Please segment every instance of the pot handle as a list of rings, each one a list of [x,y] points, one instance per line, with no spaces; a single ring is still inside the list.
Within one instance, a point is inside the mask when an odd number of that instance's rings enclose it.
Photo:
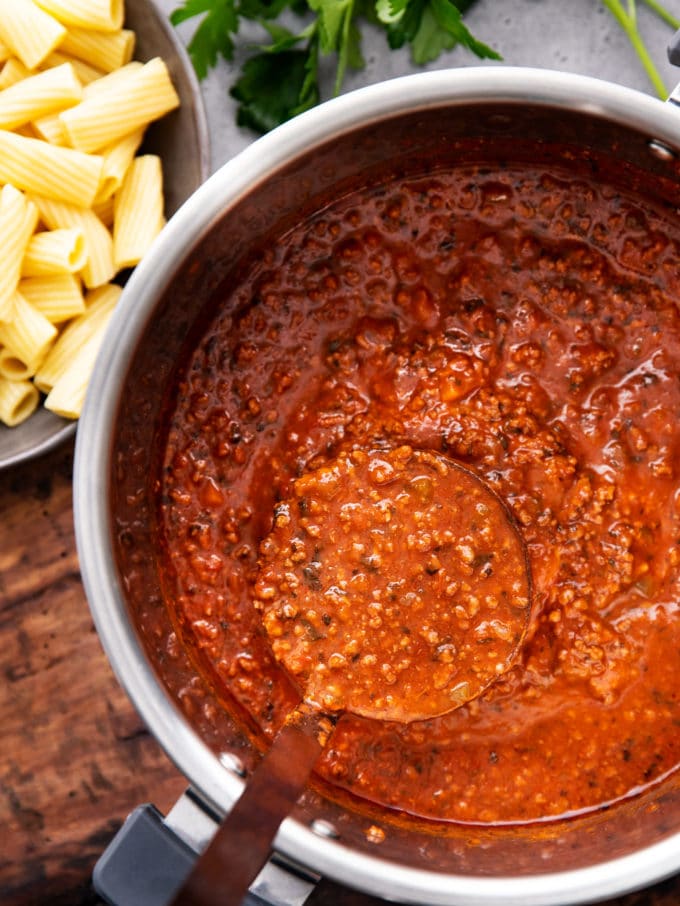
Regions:
[[[98,895],[110,906],[166,906],[180,889],[198,858],[198,854],[218,827],[219,820],[194,792],[188,789],[165,818],[152,804],[145,804],[137,807],[128,817],[96,864],[93,873],[93,886]],[[242,906],[304,906],[319,877],[303,877],[271,858],[252,886]]]
[[[197,856],[185,842],[164,824],[162,815],[153,805],[147,804],[138,807],[130,814],[95,866],[93,874],[93,885],[98,895],[110,906],[119,906],[145,903],[149,906],[165,906],[190,870]]]
[[[680,66],[680,28],[675,34],[668,45],[667,52],[668,59],[671,64],[676,66]]]
[[[138,806],[128,817],[96,864],[93,873],[93,885],[96,892],[109,906],[167,906],[184,883],[198,857],[216,831],[221,818],[189,787],[165,817],[151,803]],[[384,902],[372,896],[339,886],[275,854],[254,881],[242,906],[380,906]]]

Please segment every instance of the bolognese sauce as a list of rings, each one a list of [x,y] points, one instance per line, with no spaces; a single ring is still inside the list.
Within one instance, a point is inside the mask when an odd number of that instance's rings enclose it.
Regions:
[[[343,451],[331,461],[306,472],[293,483],[291,499],[277,504],[272,530],[261,543],[254,597],[276,657],[296,680],[307,704],[326,712],[344,711],[406,723],[444,714],[475,698],[510,667],[524,635],[530,608],[530,582],[525,548],[504,506],[476,476],[438,454],[402,447]]]
[[[275,539],[295,506],[295,529],[285,539],[290,548],[304,540],[303,559],[291,582],[318,595],[319,543],[302,525],[309,497],[354,459],[360,464],[377,448],[416,450],[460,464],[491,488],[511,513],[530,565],[533,584],[529,625],[513,664],[477,697],[448,714],[404,723],[347,715],[340,721],[317,771],[332,786],[379,805],[433,820],[487,824],[528,822],[583,812],[630,797],[675,770],[680,760],[680,613],[680,482],[677,463],[680,440],[680,233],[675,217],[610,186],[554,168],[468,165],[351,191],[291,228],[250,261],[237,282],[227,282],[203,338],[187,357],[170,401],[158,482],[164,589],[177,625],[199,647],[204,664],[270,738],[300,699],[295,681],[277,662],[264,626],[271,587],[282,608],[281,586],[271,586]],[[324,564],[358,586],[374,587],[375,553],[335,542],[324,548]],[[422,554],[423,576],[445,573],[444,525],[436,525]],[[381,579],[399,601],[405,577],[397,556],[380,565]],[[448,657],[432,636],[432,677]],[[322,614],[302,630],[312,638],[325,630]],[[468,568],[485,567],[474,550]]]

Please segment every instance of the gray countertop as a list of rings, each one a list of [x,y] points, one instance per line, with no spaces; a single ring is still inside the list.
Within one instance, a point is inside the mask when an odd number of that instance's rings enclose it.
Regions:
[[[640,63],[622,30],[599,0],[479,0],[464,19],[475,36],[496,48],[504,58],[502,63],[483,62],[461,47],[442,55],[440,59],[426,68],[466,67],[478,65],[528,66],[573,72],[606,79],[650,94],[654,93]],[[229,89],[238,74],[238,65],[221,62],[202,84],[212,142],[212,163],[215,170],[256,138],[254,134],[235,125],[235,103],[229,95]],[[344,91],[418,70],[411,60],[407,49],[389,51],[383,32],[367,24],[362,30],[365,69],[347,74]],[[641,2],[637,4],[639,26],[650,52],[670,91],[680,79],[680,70],[670,66],[666,58],[666,48],[673,32]],[[249,54],[254,36],[248,35],[237,48],[237,58],[242,60]],[[185,44],[190,38],[197,20],[182,24],[178,31]],[[179,5],[179,0],[156,0],[158,7],[167,13]],[[680,18],[680,0],[664,0],[670,11]]]

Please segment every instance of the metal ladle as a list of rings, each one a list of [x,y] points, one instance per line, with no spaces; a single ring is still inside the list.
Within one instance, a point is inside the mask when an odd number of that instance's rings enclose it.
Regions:
[[[262,543],[254,595],[275,655],[300,690],[301,703],[288,717],[236,803],[173,902],[173,906],[237,906],[268,857],[276,832],[304,789],[315,764],[343,713],[403,723],[436,718],[478,697],[512,666],[525,637],[531,608],[531,577],[526,548],[506,504],[470,470],[437,453],[402,447],[345,451],[311,469],[293,483],[291,496],[276,506],[272,530]]]

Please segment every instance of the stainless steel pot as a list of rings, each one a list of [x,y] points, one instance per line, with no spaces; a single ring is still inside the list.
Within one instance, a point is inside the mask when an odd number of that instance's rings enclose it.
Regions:
[[[204,302],[255,238],[363,174],[367,180],[391,168],[409,170],[435,148],[453,159],[472,141],[482,151],[501,135],[515,156],[543,154],[566,144],[576,156],[601,155],[616,167],[632,167],[651,175],[657,200],[680,207],[680,115],[673,106],[609,83],[573,75],[528,69],[477,68],[415,75],[359,90],[304,114],[255,143],[215,174],[175,215],[126,288],[93,377],[78,432],[75,477],[75,510],[78,547],[85,586],[100,637],[115,671],[148,726],[200,796],[221,815],[227,812],[243,787],[242,775],[257,761],[257,751],[179,654],[168,656],[168,627],[153,561],[153,506],[147,489],[153,433],[158,421],[161,396],[182,344]],[[278,850],[316,872],[377,896],[408,903],[471,906],[584,903],[643,886],[680,870],[680,779],[673,775],[657,788],[616,808],[564,822],[548,822],[539,830],[467,829],[435,834],[423,826],[393,826],[385,815],[332,802],[317,788],[306,793],[293,816],[285,821],[275,842]]]

